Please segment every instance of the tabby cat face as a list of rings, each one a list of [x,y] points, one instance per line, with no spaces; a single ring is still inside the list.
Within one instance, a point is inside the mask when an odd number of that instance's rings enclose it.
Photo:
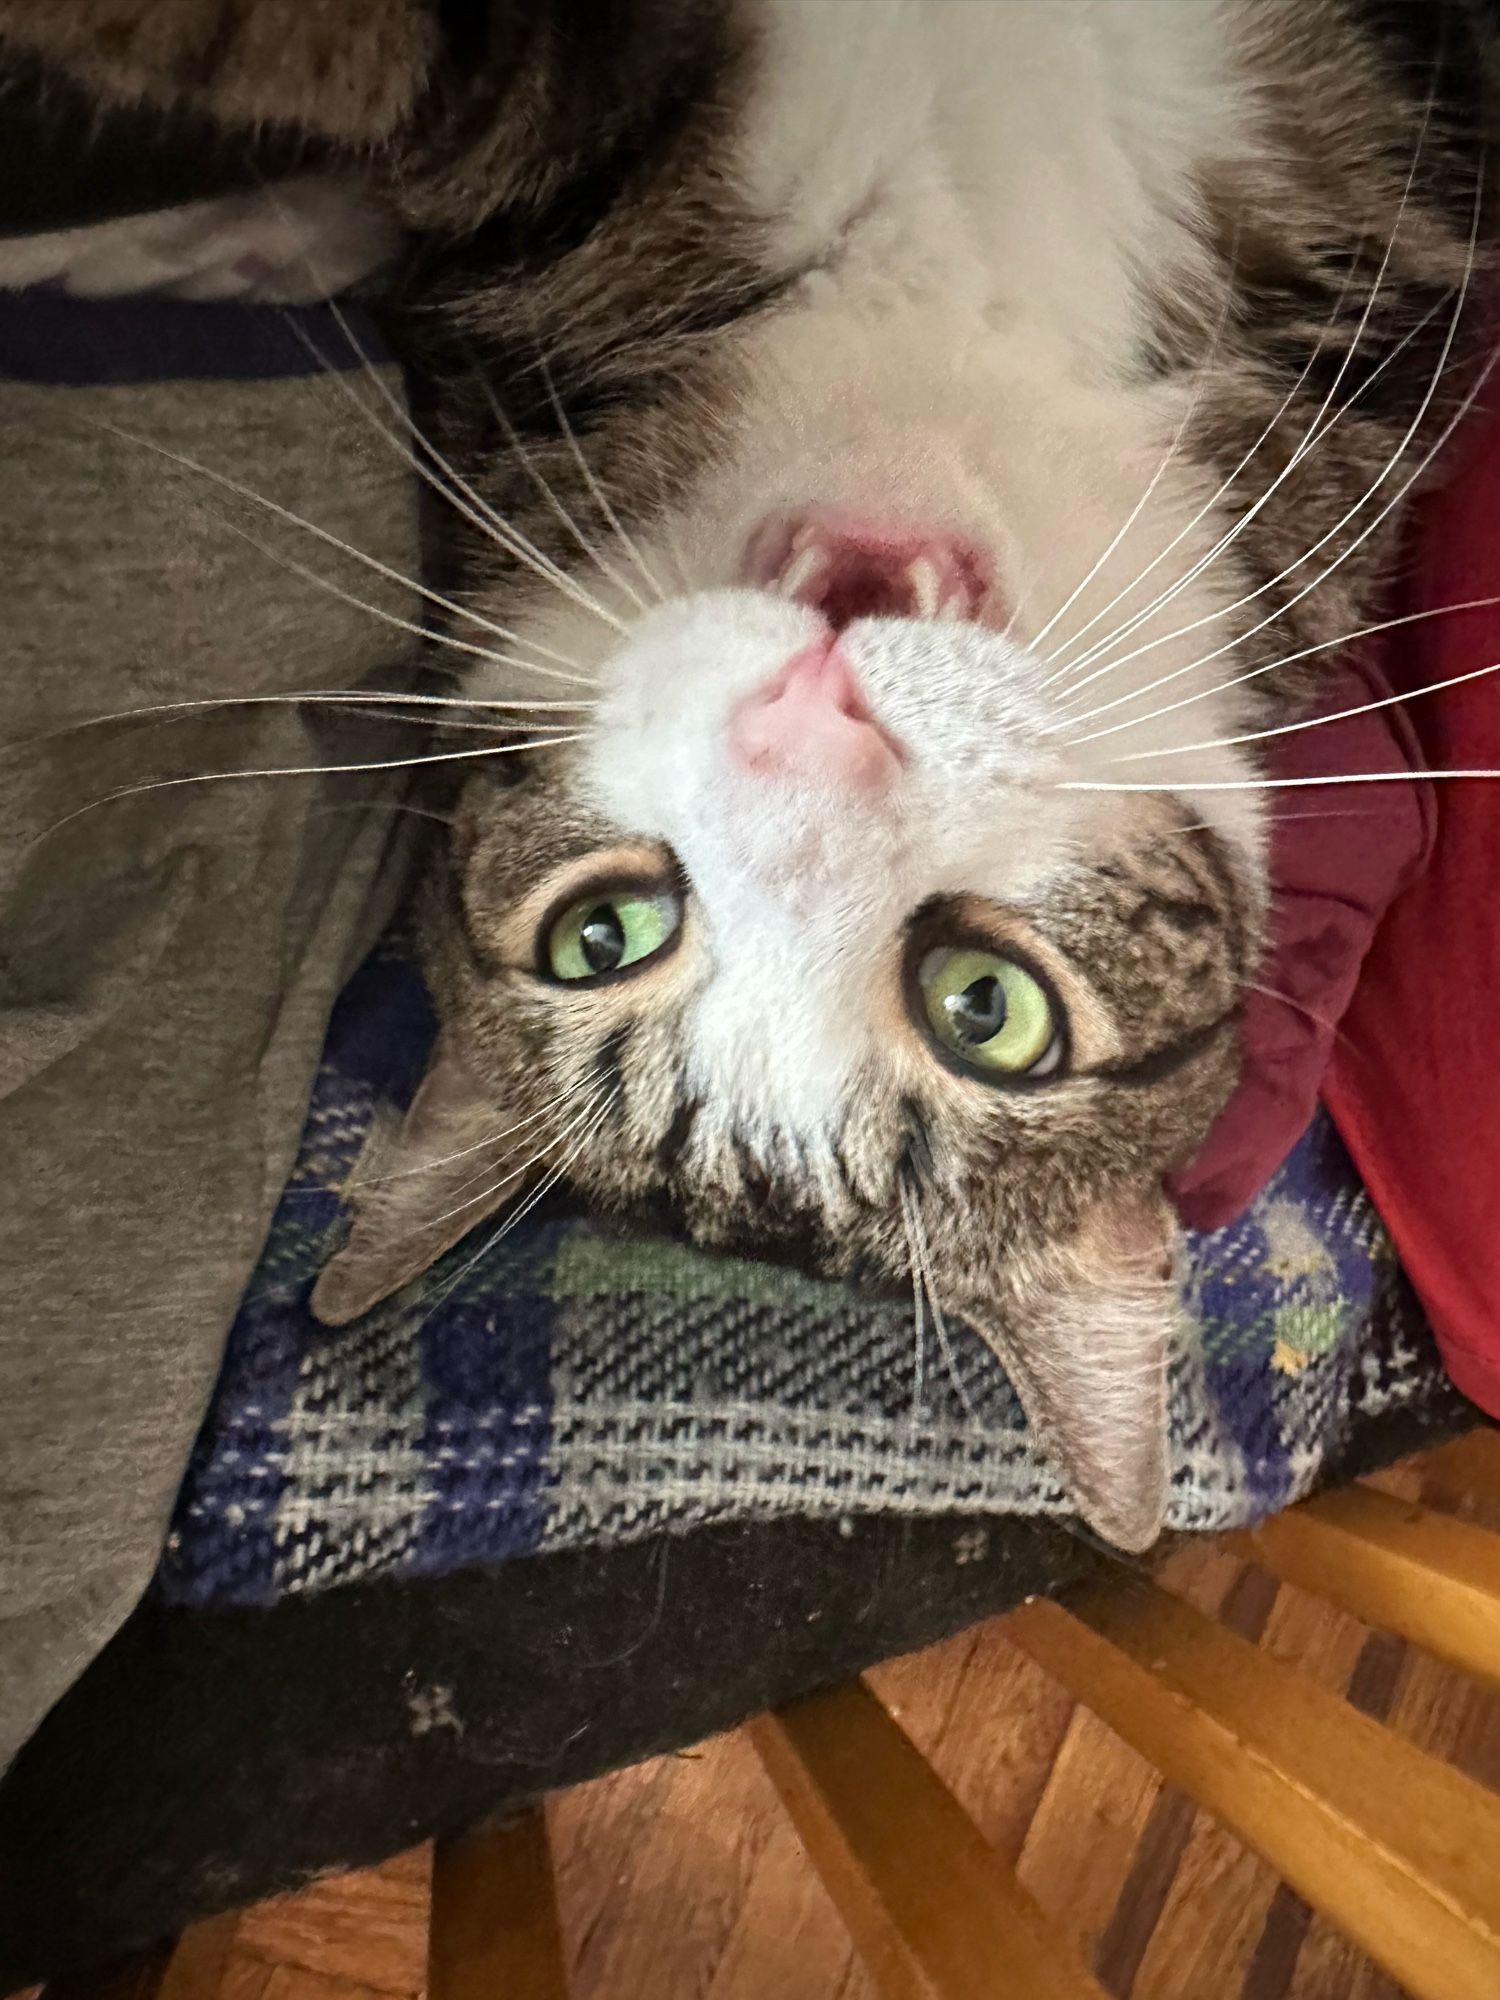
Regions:
[[[754,0],[726,12],[713,90],[676,76],[650,119],[661,151],[582,176],[580,201],[524,211],[455,251],[451,437],[497,532],[472,536],[462,581],[508,646],[475,693],[502,702],[558,694],[558,662],[593,699],[572,741],[528,750],[514,785],[476,778],[457,811],[448,894],[431,898],[428,960],[444,1024],[438,1055],[385,1170],[366,1171],[355,1229],[314,1296],[325,1318],[352,1318],[521,1191],[560,1176],[608,1211],[843,1276],[922,1289],[990,1340],[1093,1525],[1126,1547],[1148,1543],[1162,1519],[1174,1236],[1161,1178],[1193,1154],[1234,1081],[1234,1012],[1255,960],[1265,893],[1254,731],[1368,615],[1403,497],[1441,441],[1447,367],[1482,221],[1465,126],[1433,111],[1456,87],[1445,58],[1408,75],[1414,27],[1442,10],[1339,0],[1118,0],[1094,9],[1030,0],[836,8]]]
[[[319,1289],[325,1316],[357,1311],[520,1191],[557,1171],[596,1206],[648,1225],[883,1287],[921,1285],[993,1340],[1043,1422],[1056,1401],[1095,1403],[1102,1437],[1068,1453],[1081,1504],[1118,1541],[1148,1540],[1160,1517],[1161,1421],[1119,1426],[1099,1383],[1142,1385],[1160,1402],[1171,1309],[1172,1230],[1158,1188],[1199,1144],[1235,1077],[1235,1006],[1256,949],[1258,856],[1171,795],[1072,791],[1091,765],[1069,742],[1044,659],[1014,635],[985,554],[949,537],[901,537],[813,511],[752,537],[740,586],[679,596],[639,616],[600,666],[601,696],[580,742],[528,753],[518,780],[472,779],[455,817],[451,894],[433,899],[429,951],[445,1020],[444,1049],[409,1122],[403,1167],[367,1198],[354,1241]]]
[[[907,1275],[903,1188],[946,1240],[961,1232],[975,1278],[947,1287],[950,1304],[984,1293],[996,1253],[1076,1229],[1097,1196],[1150,1185],[1199,1141],[1232,1076],[1233,1015],[1248,944],[1244,863],[1170,801],[1060,791],[1069,763],[1051,733],[1042,673],[1021,650],[988,626],[890,618],[857,620],[835,637],[815,609],[751,590],[688,599],[645,616],[611,664],[611,686],[584,744],[541,757],[517,787],[471,789],[456,842],[465,933],[475,961],[462,1001],[506,1105],[552,1090],[598,1111],[567,1171],[609,1207],[671,1213],[697,1241],[776,1246],[821,1271]]]

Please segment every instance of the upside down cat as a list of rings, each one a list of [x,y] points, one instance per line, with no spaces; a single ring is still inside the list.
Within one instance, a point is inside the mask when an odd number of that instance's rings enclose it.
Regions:
[[[1267,912],[1265,733],[1296,713],[1349,637],[1374,622],[1400,519],[1474,381],[1488,204],[1489,24],[1483,6],[1305,0],[648,0],[608,8],[371,6],[348,26],[313,8],[8,3],[0,35],[107,97],[305,132],[314,161],[415,235],[413,342],[435,388],[457,577],[442,638],[461,649],[469,717],[506,733],[464,788],[442,877],[427,894],[426,957],[444,1024],[431,1072],[314,1301],[333,1320],[361,1312],[518,1194],[560,1177],[607,1210],[865,1283],[910,1286],[992,1342],[1090,1522],[1125,1548],[1147,1545],[1162,1522],[1176,1224],[1162,1182],[1196,1153],[1236,1080],[1240,1005],[1254,985]]]

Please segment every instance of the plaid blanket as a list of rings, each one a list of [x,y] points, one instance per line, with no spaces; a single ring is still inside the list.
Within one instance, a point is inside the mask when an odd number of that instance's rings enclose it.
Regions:
[[[254,1604],[378,1575],[429,1575],[566,1546],[605,1545],[718,1520],[778,1514],[1066,1513],[1067,1498],[1032,1442],[1004,1374],[979,1337],[957,1326],[947,1364],[918,1369],[912,1312],[782,1270],[613,1235],[559,1200],[540,1206],[476,1257],[473,1237],[424,1278],[353,1326],[331,1331],[310,1318],[306,1295],[346,1224],[344,1191],[380,1101],[409,1102],[434,1031],[428,1000],[404,940],[384,943],[347,988],[333,1020],[298,1159],[232,1335],[220,1383],[181,1494],[157,1589],[173,1602]],[[1245,1524],[1306,1492],[1359,1419],[1443,1394],[1437,1359],[1380,1224],[1331,1125],[1321,1114],[1247,1217],[1190,1243],[1186,1292],[1196,1336],[1175,1359],[1173,1525],[1202,1530]]]

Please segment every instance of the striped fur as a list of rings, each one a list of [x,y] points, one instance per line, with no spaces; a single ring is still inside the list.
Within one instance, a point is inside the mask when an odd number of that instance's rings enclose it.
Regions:
[[[1200,1142],[1234,1082],[1236,1008],[1257,961],[1266,891],[1256,749],[1228,741],[1294,709],[1348,633],[1376,617],[1407,499],[1428,477],[1489,344],[1494,8],[1473,0],[703,0],[373,8],[335,54],[318,7],[0,0],[0,41],[115,101],[298,127],[322,158],[361,170],[424,243],[403,299],[402,336],[425,372],[432,434],[477,495],[446,547],[454,583],[517,636],[475,697],[554,696],[560,658],[598,691],[580,743],[533,752],[517,785],[471,784],[427,926],[444,1050],[403,1145],[428,1171],[388,1181],[319,1291],[331,1318],[353,1314],[488,1211],[556,1172],[618,1216],[886,1287],[917,1283],[993,1340],[1096,1525],[1130,1547],[1151,1539],[1164,1498],[1161,1435],[1174,1236],[1158,1188]],[[799,642],[795,615],[743,587],[746,542],[761,519],[812,501],[961,529],[995,557],[996,601],[977,627],[861,621],[850,632],[878,718],[915,751],[909,797],[886,818],[738,788],[715,761],[728,705]],[[1034,1087],[995,1089],[933,1058],[903,982],[914,940],[980,924],[1041,963],[1066,1004],[1068,1060]],[[572,993],[536,977],[534,907],[578,867],[627,849],[688,886],[680,945],[638,979]],[[269,31],[283,34],[290,72],[257,67]],[[1148,794],[1083,791],[1126,777]]]

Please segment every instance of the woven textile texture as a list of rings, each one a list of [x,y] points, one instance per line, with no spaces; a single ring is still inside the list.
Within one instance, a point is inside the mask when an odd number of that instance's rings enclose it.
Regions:
[[[612,1235],[562,1204],[539,1205],[502,1236],[491,1222],[408,1290],[346,1330],[319,1327],[304,1305],[313,1279],[344,1228],[344,1195],[378,1102],[409,1098],[432,1036],[427,997],[402,941],[380,947],[346,991],[333,1022],[298,1161],[234,1330],[221,1382],[183,1490],[158,1588],[173,1601],[253,1604],[379,1574],[433,1574],[560,1546],[610,1543],[717,1520],[780,1513],[1066,1512],[1066,1499],[1031,1442],[1004,1373],[978,1338],[954,1324],[944,1353],[929,1327],[920,1363],[911,1312],[782,1270]],[[1442,1375],[1383,1231],[1330,1124],[1321,1115],[1251,1212],[1235,1226],[1191,1239],[1185,1288],[1197,1335],[1177,1358],[1173,1391],[1174,1525],[1208,1530],[1248,1522],[1306,1492],[1358,1418],[1441,1394]]]

